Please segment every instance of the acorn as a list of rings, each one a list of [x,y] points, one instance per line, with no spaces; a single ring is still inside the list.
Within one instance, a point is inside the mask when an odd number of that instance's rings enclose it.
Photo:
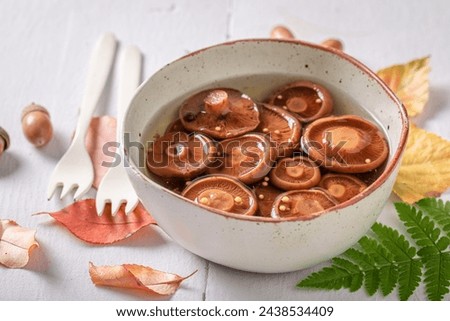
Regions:
[[[0,158],[3,153],[9,146],[10,145],[10,141],[9,136],[5,129],[4,130],[1,126],[0,128]]]
[[[29,106],[25,107],[22,113],[22,129],[24,134],[28,141],[36,147],[43,147],[52,139],[53,135],[53,129],[51,121],[49,112],[42,106],[38,105],[32,102]]]

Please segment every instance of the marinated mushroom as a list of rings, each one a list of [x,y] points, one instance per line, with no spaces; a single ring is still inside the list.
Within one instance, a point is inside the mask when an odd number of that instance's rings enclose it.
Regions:
[[[321,176],[319,166],[306,157],[300,156],[290,158],[286,158],[279,160],[276,166],[270,171],[270,179],[273,185],[283,190],[296,190],[307,189],[315,186],[320,182]]]
[[[213,159],[216,152],[214,145],[211,139],[201,134],[196,133],[191,135],[181,132],[166,134],[156,139],[150,147],[148,153],[147,162],[147,166],[150,172],[162,177],[174,177],[178,178],[191,179],[204,172]]]
[[[179,111],[179,116],[184,127],[188,130],[194,132],[201,132],[217,139],[222,139],[235,137],[254,130],[259,125],[259,112],[257,106],[251,98],[237,90],[228,88],[218,88],[203,91],[194,95],[186,100],[182,105]]]
[[[360,117],[352,115],[335,117],[328,117],[320,119],[310,124],[305,131],[302,140],[302,146],[310,158],[327,168],[340,173],[363,173],[374,169],[380,166],[386,159],[388,155],[388,146],[383,134],[373,123]]]
[[[364,182],[357,178],[351,175],[343,174],[334,174],[330,173],[323,176],[319,184],[319,186],[325,189],[330,194],[340,203],[344,202],[352,198],[363,191],[367,186]]]
[[[259,104],[260,118],[260,123],[256,130],[270,136],[271,141],[275,144],[277,151],[277,157],[286,157],[291,156],[295,148],[299,146],[301,131],[301,124],[292,114],[281,108],[276,106],[265,104]]]
[[[276,152],[268,138],[266,136],[256,133],[250,133],[242,136],[221,141],[217,145],[217,154],[216,161],[208,167],[207,171],[211,174],[225,174],[236,178],[247,185],[258,181],[268,174],[271,169],[272,164],[276,157]]]
[[[211,208],[232,213],[253,216],[257,209],[257,203],[254,194],[244,185],[235,179],[225,175],[209,175],[193,181],[183,190],[182,195],[198,204]]]
[[[294,37],[293,33],[286,27],[281,25],[277,25],[279,26],[276,26],[271,30],[270,37],[276,39],[292,40],[296,38]]]
[[[308,81],[297,81],[283,86],[270,96],[268,100],[269,104],[283,107],[289,111],[302,122],[307,123],[322,117],[330,115],[333,109],[333,101],[331,95],[328,90],[319,84]]]
[[[342,41],[341,41],[338,39],[331,38],[326,40],[325,40],[320,44],[323,46],[330,48],[336,49],[342,51],[344,46],[343,45]]]
[[[325,190],[315,188],[317,189],[303,190],[298,190],[286,192],[278,196],[273,204],[272,213],[272,218],[283,218],[296,217],[308,219],[315,217],[319,213],[336,205],[337,205],[337,201],[332,198]]]
[[[263,181],[259,183],[253,188],[257,201],[258,206],[257,215],[264,217],[271,217],[271,214],[274,201],[278,195],[284,192],[284,191],[277,188],[273,186],[270,182],[269,177],[265,177]]]

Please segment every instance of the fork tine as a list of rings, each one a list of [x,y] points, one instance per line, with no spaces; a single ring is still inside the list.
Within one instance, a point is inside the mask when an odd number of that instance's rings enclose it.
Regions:
[[[92,182],[90,182],[90,183],[84,186],[79,186],[74,195],[74,200],[76,201],[82,196],[86,193],[88,192],[92,185]]]
[[[106,202],[104,199],[100,199],[98,196],[96,199],[96,209],[98,216],[102,216],[103,213],[105,208]]]
[[[138,196],[134,197],[132,198],[134,199],[128,199],[126,204],[125,211],[126,215],[130,214],[136,207],[138,205],[139,201],[137,197]]]
[[[48,185],[47,192],[47,200],[50,200],[53,196],[54,195],[57,188],[62,184],[58,182],[52,182]]]
[[[116,216],[116,215],[120,208],[122,203],[122,200],[116,201],[112,200],[111,205],[111,212],[112,216]]]
[[[62,188],[61,194],[60,195],[60,199],[62,199],[68,195],[72,189],[73,189],[78,185],[76,184],[64,184]]]

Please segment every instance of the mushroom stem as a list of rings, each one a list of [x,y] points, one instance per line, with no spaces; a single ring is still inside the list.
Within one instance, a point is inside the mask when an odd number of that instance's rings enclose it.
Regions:
[[[331,184],[328,188],[328,190],[331,195],[336,198],[342,198],[345,194],[346,190],[345,186],[344,186],[340,184]]]
[[[302,177],[304,173],[304,169],[300,166],[294,166],[290,167],[286,167],[286,174],[291,177],[294,178],[298,178]]]
[[[226,211],[230,211],[233,209],[235,201],[239,205],[243,202],[241,197],[237,197],[233,198],[231,194],[226,191],[221,190],[216,188],[210,188],[212,189],[207,189],[200,194],[197,198],[201,204],[209,206],[221,210]]]
[[[204,99],[205,109],[207,113],[211,113],[215,115],[224,115],[228,113],[230,111],[229,106],[228,94],[223,90],[217,89],[219,90],[214,90],[209,93]]]

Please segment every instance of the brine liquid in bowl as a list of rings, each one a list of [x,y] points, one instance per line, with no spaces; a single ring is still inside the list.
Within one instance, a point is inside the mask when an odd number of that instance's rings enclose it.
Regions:
[[[379,120],[365,108],[359,104],[347,93],[337,87],[318,79],[307,77],[297,77],[287,76],[283,74],[269,74],[267,75],[253,75],[241,77],[235,77],[217,81],[182,95],[174,95],[168,104],[161,107],[159,113],[153,118],[158,121],[149,122],[145,128],[142,136],[145,142],[150,142],[145,145],[151,147],[151,142],[166,131],[167,126],[178,118],[178,111],[183,101],[189,97],[205,89],[220,88],[232,88],[237,89],[250,97],[257,102],[262,102],[272,93],[281,86],[295,81],[304,80],[308,80],[323,86],[330,92],[334,102],[333,107],[333,115],[354,115],[359,116],[375,124],[383,133],[390,147],[386,130]],[[185,186],[186,180],[175,178],[165,178],[157,176],[145,169],[146,175],[163,186],[177,193],[181,192]],[[372,184],[379,176],[385,167],[387,160],[382,165],[373,170],[363,173],[353,174],[367,185]],[[300,148],[294,154],[301,154]],[[322,174],[327,173],[327,170],[322,169]],[[149,101],[148,108],[152,108]],[[144,155],[148,155],[145,151]]]

